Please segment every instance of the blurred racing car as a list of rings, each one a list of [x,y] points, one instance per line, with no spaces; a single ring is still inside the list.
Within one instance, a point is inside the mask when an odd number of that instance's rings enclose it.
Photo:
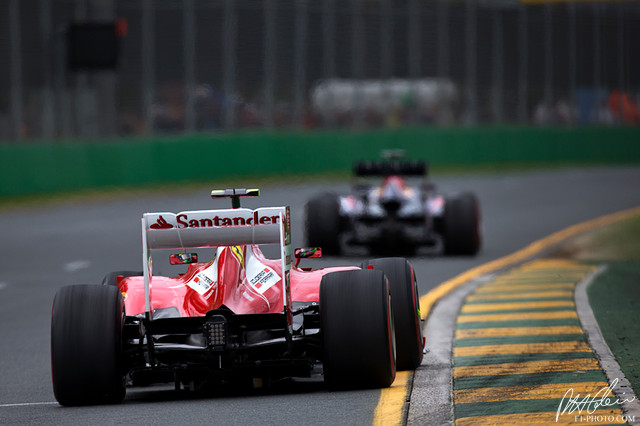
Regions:
[[[421,328],[417,284],[413,268],[405,258],[372,259],[359,266],[337,267],[313,270],[299,266],[300,259],[320,257],[321,251],[316,248],[291,249],[290,218],[289,207],[240,208],[239,197],[260,195],[258,190],[232,189],[212,192],[212,198],[232,198],[232,209],[145,213],[141,220],[143,272],[116,271],[107,275],[100,285],[74,285],[61,287],[53,302],[51,326],[51,364],[54,395],[60,404],[69,406],[121,402],[125,396],[126,387],[172,382],[177,390],[229,384],[265,387],[278,380],[322,374],[329,387],[388,387],[393,382],[397,369],[415,369],[422,360],[424,344]],[[173,274],[159,275],[151,265],[163,266],[180,269]],[[279,258],[267,258],[261,249],[270,245],[278,249]]]
[[[464,192],[454,196],[446,196],[437,192],[435,186],[427,180],[427,163],[419,161],[407,161],[398,159],[402,154],[392,153],[386,155],[389,159],[377,161],[362,161],[354,164],[355,183],[352,194],[344,195],[328,192],[320,194],[309,200],[305,207],[305,231],[307,244],[322,247],[325,254],[337,255],[350,246],[365,246],[372,252],[380,254],[394,253],[413,254],[421,247],[428,247],[432,253],[452,255],[475,255],[481,248],[480,207],[477,197],[472,192]],[[420,179],[418,184],[410,184],[409,179]]]

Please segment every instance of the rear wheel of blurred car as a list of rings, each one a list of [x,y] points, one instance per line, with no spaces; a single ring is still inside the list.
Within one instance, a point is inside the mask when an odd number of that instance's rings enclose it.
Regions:
[[[392,303],[393,319],[396,337],[397,365],[398,370],[414,370],[421,364],[423,356],[423,339],[420,314],[419,295],[414,271],[412,265],[404,258],[381,258],[366,261],[360,266],[364,269],[370,268],[382,271],[388,279]]]
[[[395,339],[390,296],[386,278],[381,271],[369,270],[353,270],[330,273],[322,278],[320,289],[321,330],[323,338],[323,355],[324,379],[328,386],[335,388],[389,387],[395,379]]]
[[[108,274],[103,278],[102,285],[106,285],[117,286],[118,284],[118,277],[126,278],[133,276],[142,276],[144,272],[140,271],[115,271]]]
[[[328,193],[323,193],[307,202],[305,206],[305,222],[306,242],[308,246],[317,247],[322,247],[323,254],[332,255],[336,255],[340,253],[340,243],[341,219],[339,213],[339,199],[336,194]]]
[[[479,251],[481,244],[480,215],[480,206],[477,197],[472,193],[464,193],[456,197],[447,200],[445,206],[444,218],[442,226],[445,253],[452,255],[474,255]]]
[[[124,320],[124,307],[121,293],[116,286],[84,285],[74,285],[61,288],[54,297],[51,325],[51,359],[53,390],[57,401],[62,405],[68,406],[116,403],[121,402],[125,395],[125,385],[122,367],[122,331]]]

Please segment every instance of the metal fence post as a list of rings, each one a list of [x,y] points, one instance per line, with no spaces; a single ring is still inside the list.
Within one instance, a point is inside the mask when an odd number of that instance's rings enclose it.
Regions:
[[[553,15],[552,6],[549,2],[544,5],[544,41],[546,56],[545,54],[544,83],[544,97],[543,102],[547,104],[547,107],[551,108],[554,100],[553,85],[553,78],[554,62],[553,55],[554,51],[553,38]]]
[[[527,8],[523,3],[519,7],[519,23],[518,27],[519,31],[518,38],[519,51],[518,70],[519,81],[518,88],[518,118],[521,123],[524,123],[528,121],[528,110],[527,106],[528,98],[528,19]]]
[[[601,77],[601,36],[600,19],[601,5],[595,1],[593,4],[594,22],[593,43],[594,41],[593,64],[593,80],[594,88],[596,91],[596,96],[599,97],[599,93],[598,93],[602,86]]]
[[[185,130],[188,132],[194,132],[196,128],[195,106],[194,102],[195,96],[195,54],[196,36],[195,38],[196,25],[194,5],[194,0],[184,0],[183,7],[184,54],[185,92]]]
[[[362,82],[364,70],[364,61],[365,45],[363,29],[362,0],[351,0],[352,27],[351,50],[351,76],[354,80],[355,93],[353,117],[353,125],[358,128],[363,126],[364,122],[362,91]]]
[[[476,0],[465,0],[465,7],[466,11],[465,16],[465,40],[466,44],[465,57],[466,67],[465,65],[466,102],[464,122],[469,125],[474,125],[477,121],[477,67],[476,63],[477,59],[477,9]]]
[[[570,2],[567,4],[568,8],[568,27],[569,35],[568,39],[569,47],[568,45],[569,73],[569,104],[575,106],[577,101],[576,97],[577,83],[577,42],[576,19],[576,6],[575,2]],[[572,121],[576,118],[572,116]]]
[[[623,95],[625,92],[625,40],[624,36],[625,28],[625,23],[623,5],[622,3],[617,3],[617,35],[618,51],[617,55],[618,57],[618,83],[619,103],[618,107],[620,111],[619,115],[616,119],[617,124],[625,125],[623,110]]]
[[[223,76],[223,81],[224,91],[228,100],[224,113],[224,129],[231,130],[236,126],[235,97],[235,85],[236,55],[237,21],[236,0],[225,0],[224,9],[223,42],[223,59],[224,63]]]
[[[155,130],[154,115],[153,106],[154,108],[155,86],[155,56],[154,52],[155,46],[155,39],[154,35],[155,27],[155,9],[153,0],[143,0],[142,7],[142,39],[141,43],[142,53],[142,76],[144,126],[146,134],[153,134]]]
[[[42,107],[42,129],[40,137],[49,140],[53,139],[54,135],[54,123],[53,88],[53,71],[52,66],[53,54],[55,50],[52,28],[51,3],[52,0],[40,0],[40,21],[42,33],[42,45],[44,49],[42,56],[42,69],[44,80]]]
[[[323,50],[323,75],[325,79],[331,79],[336,76],[335,49],[335,33],[336,29],[335,10],[334,0],[323,0],[322,18]],[[325,127],[332,127],[335,123],[335,115],[332,108],[324,108],[323,113],[323,121]],[[330,104],[333,102],[327,102]]]
[[[265,27],[264,42],[264,79],[263,88],[264,92],[263,96],[264,106],[263,110],[264,114],[264,126],[269,129],[274,127],[275,84],[276,70],[276,25],[277,9],[276,0],[264,0],[264,23]]]
[[[420,8],[417,0],[409,0],[407,11],[408,13],[408,60],[409,76],[413,79],[419,78],[421,73],[421,48],[420,25]]]
[[[380,38],[380,77],[384,79],[390,78],[393,74],[393,40],[392,36],[393,32],[393,11],[389,0],[380,0],[380,19],[381,23]]]
[[[421,77],[422,68],[421,51],[421,12],[420,5],[417,0],[409,0],[408,7],[408,44],[407,48],[408,54],[408,59],[409,77],[414,83],[411,89],[412,93],[409,116],[411,124],[416,124],[419,118],[418,105],[419,107],[419,97],[417,80]]]
[[[504,78],[503,68],[504,70],[503,39],[503,34],[502,13],[500,8],[496,7],[493,12],[492,20],[493,22],[493,41],[492,52],[493,62],[492,66],[493,70],[492,75],[493,79],[492,90],[492,108],[493,120],[496,124],[504,120],[503,106]]]
[[[449,32],[449,11],[448,0],[438,0],[437,13],[437,71],[438,77],[443,78],[449,77],[449,51],[450,47]]]
[[[294,74],[294,88],[295,92],[294,97],[294,126],[302,127],[304,123],[304,119],[307,113],[305,98],[306,93],[307,43],[308,9],[308,5],[307,0],[297,0],[295,8],[295,29]]]
[[[20,140],[24,138],[23,129],[24,120],[23,113],[23,90],[22,67],[21,25],[19,4],[19,0],[10,0],[9,4],[10,52],[10,96],[12,131],[13,139]]]
[[[54,42],[55,46],[54,54],[55,60],[55,72],[54,81],[58,122],[58,130],[61,137],[66,138],[72,137],[72,117],[70,99],[70,95],[67,89],[66,84],[67,77],[66,66],[64,58],[65,29],[61,27],[56,29]]]

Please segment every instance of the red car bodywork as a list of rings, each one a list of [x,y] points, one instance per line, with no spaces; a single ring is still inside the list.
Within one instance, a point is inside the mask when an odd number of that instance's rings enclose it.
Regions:
[[[151,287],[152,311],[175,307],[183,317],[203,316],[209,311],[224,305],[237,314],[264,313],[275,313],[283,311],[282,278],[278,280],[261,294],[247,279],[245,258],[250,257],[274,271],[278,277],[283,277],[280,259],[267,259],[257,245],[246,245],[219,247],[216,258],[213,262],[191,264],[185,274],[177,277],[153,276]],[[305,270],[292,266],[290,273],[291,293],[291,302],[315,302],[319,300],[319,287],[322,276],[333,271],[360,269],[355,267],[338,267],[313,270]],[[127,315],[137,315],[145,312],[145,297],[144,278],[140,276],[119,278],[118,285],[124,298]],[[198,274],[210,267],[217,268],[218,281],[205,294],[200,294],[188,285]]]

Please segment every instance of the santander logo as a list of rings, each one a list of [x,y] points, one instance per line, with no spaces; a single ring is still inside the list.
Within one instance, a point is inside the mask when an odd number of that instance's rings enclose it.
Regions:
[[[174,228],[174,226],[179,229],[190,228],[203,228],[220,227],[243,226],[268,225],[278,224],[279,220],[279,215],[271,215],[259,216],[257,211],[254,211],[252,215],[248,217],[226,217],[222,215],[207,216],[197,215],[194,217],[190,217],[186,214],[182,213],[175,216],[176,222],[175,226],[170,223],[160,215],[153,224],[148,227],[153,230],[165,230]]]
[[[152,229],[170,229],[174,227],[166,221],[162,216],[161,217],[160,215],[155,224],[150,225],[151,230]]]

